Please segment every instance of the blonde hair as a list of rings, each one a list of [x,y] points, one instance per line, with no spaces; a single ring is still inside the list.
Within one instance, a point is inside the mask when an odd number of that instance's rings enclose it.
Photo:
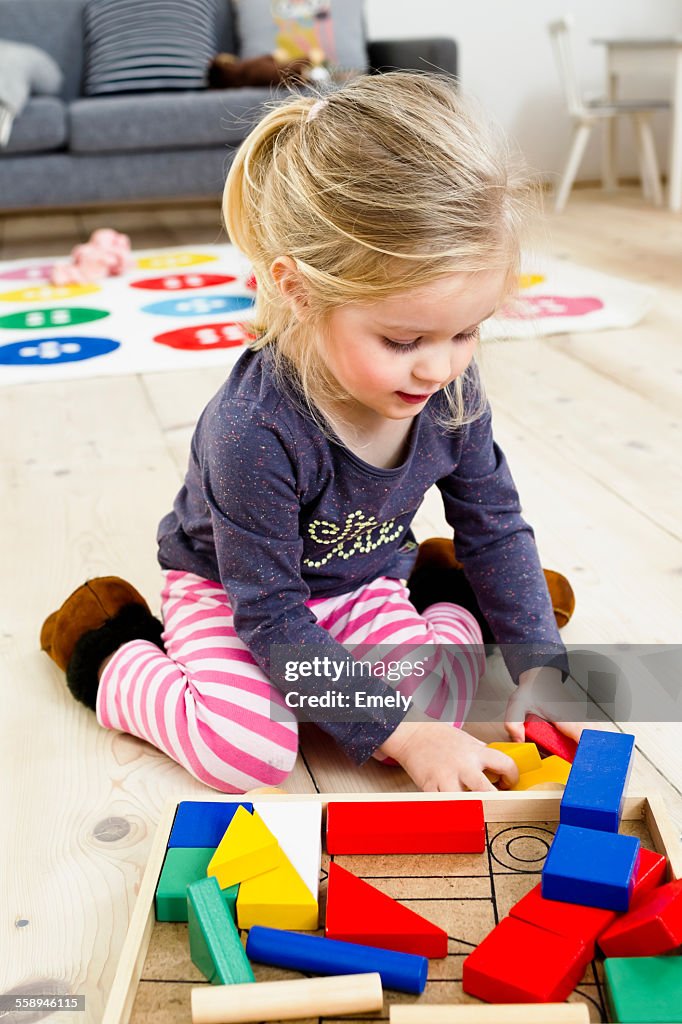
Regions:
[[[230,239],[251,260],[258,286],[252,327],[258,335],[250,346],[255,350],[269,346],[279,381],[297,383],[296,391],[319,424],[319,408],[341,397],[313,341],[325,329],[330,311],[352,302],[371,303],[452,273],[508,268],[509,291],[517,278],[521,228],[534,189],[527,174],[515,172],[506,143],[470,101],[463,101],[449,77],[405,71],[361,77],[326,95],[295,95],[271,108],[238,149],[226,180],[222,212]],[[454,428],[479,416],[485,400],[475,364],[467,372],[466,401],[462,377],[445,390],[449,413],[445,427]],[[274,259],[285,254],[294,259],[305,293],[308,316],[300,323],[269,273]]]

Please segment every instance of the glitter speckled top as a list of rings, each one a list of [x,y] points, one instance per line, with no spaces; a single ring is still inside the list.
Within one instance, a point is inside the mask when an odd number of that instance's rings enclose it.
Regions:
[[[447,520],[456,531],[458,555],[497,642],[503,645],[508,666],[515,680],[524,669],[543,663],[536,652],[543,646],[562,649],[532,530],[520,515],[519,498],[502,451],[493,440],[490,411],[455,433],[445,433],[435,421],[433,404],[444,399],[438,395],[415,417],[404,462],[398,468],[384,469],[369,465],[339,442],[330,441],[284,389],[276,387],[267,349],[243,354],[228,379],[202,413],[193,438],[186,480],[158,531],[161,567],[185,570],[222,583],[233,607],[235,630],[269,678],[271,644],[316,644],[315,654],[341,660],[348,652],[324,630],[304,603],[308,598],[344,594],[381,576],[406,579],[415,556],[410,524],[428,488],[435,483],[442,493]],[[375,719],[361,723],[331,723],[323,726],[358,764],[366,760],[401,720],[377,709]]]

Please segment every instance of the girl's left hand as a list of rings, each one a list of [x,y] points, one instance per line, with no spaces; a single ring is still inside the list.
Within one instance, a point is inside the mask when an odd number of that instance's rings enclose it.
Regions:
[[[585,709],[585,704],[574,697],[563,682],[560,670],[555,668],[543,667],[525,671],[520,676],[518,685],[508,702],[505,714],[505,727],[511,739],[517,742],[525,742],[524,724],[527,714],[532,713],[552,723],[564,734],[577,742],[586,723],[575,720]]]

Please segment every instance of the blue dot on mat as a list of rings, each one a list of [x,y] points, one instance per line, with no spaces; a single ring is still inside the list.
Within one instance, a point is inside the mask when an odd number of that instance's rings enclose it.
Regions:
[[[247,296],[205,294],[207,295],[195,295],[153,303],[142,308],[142,312],[168,316],[200,316],[227,313],[251,308],[254,304],[252,297]]]
[[[97,337],[60,336],[56,337],[35,338],[0,346],[0,365],[46,365],[82,361],[105,355],[120,347],[120,342],[111,339]]]

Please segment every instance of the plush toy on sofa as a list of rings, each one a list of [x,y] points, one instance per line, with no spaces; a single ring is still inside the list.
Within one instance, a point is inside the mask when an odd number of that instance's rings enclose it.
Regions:
[[[216,54],[209,68],[209,87],[218,89],[248,87],[267,87],[296,82],[300,83],[325,81],[330,76],[321,63],[317,64],[306,57],[289,60],[284,52],[276,51],[275,53],[242,60],[229,53]]]

